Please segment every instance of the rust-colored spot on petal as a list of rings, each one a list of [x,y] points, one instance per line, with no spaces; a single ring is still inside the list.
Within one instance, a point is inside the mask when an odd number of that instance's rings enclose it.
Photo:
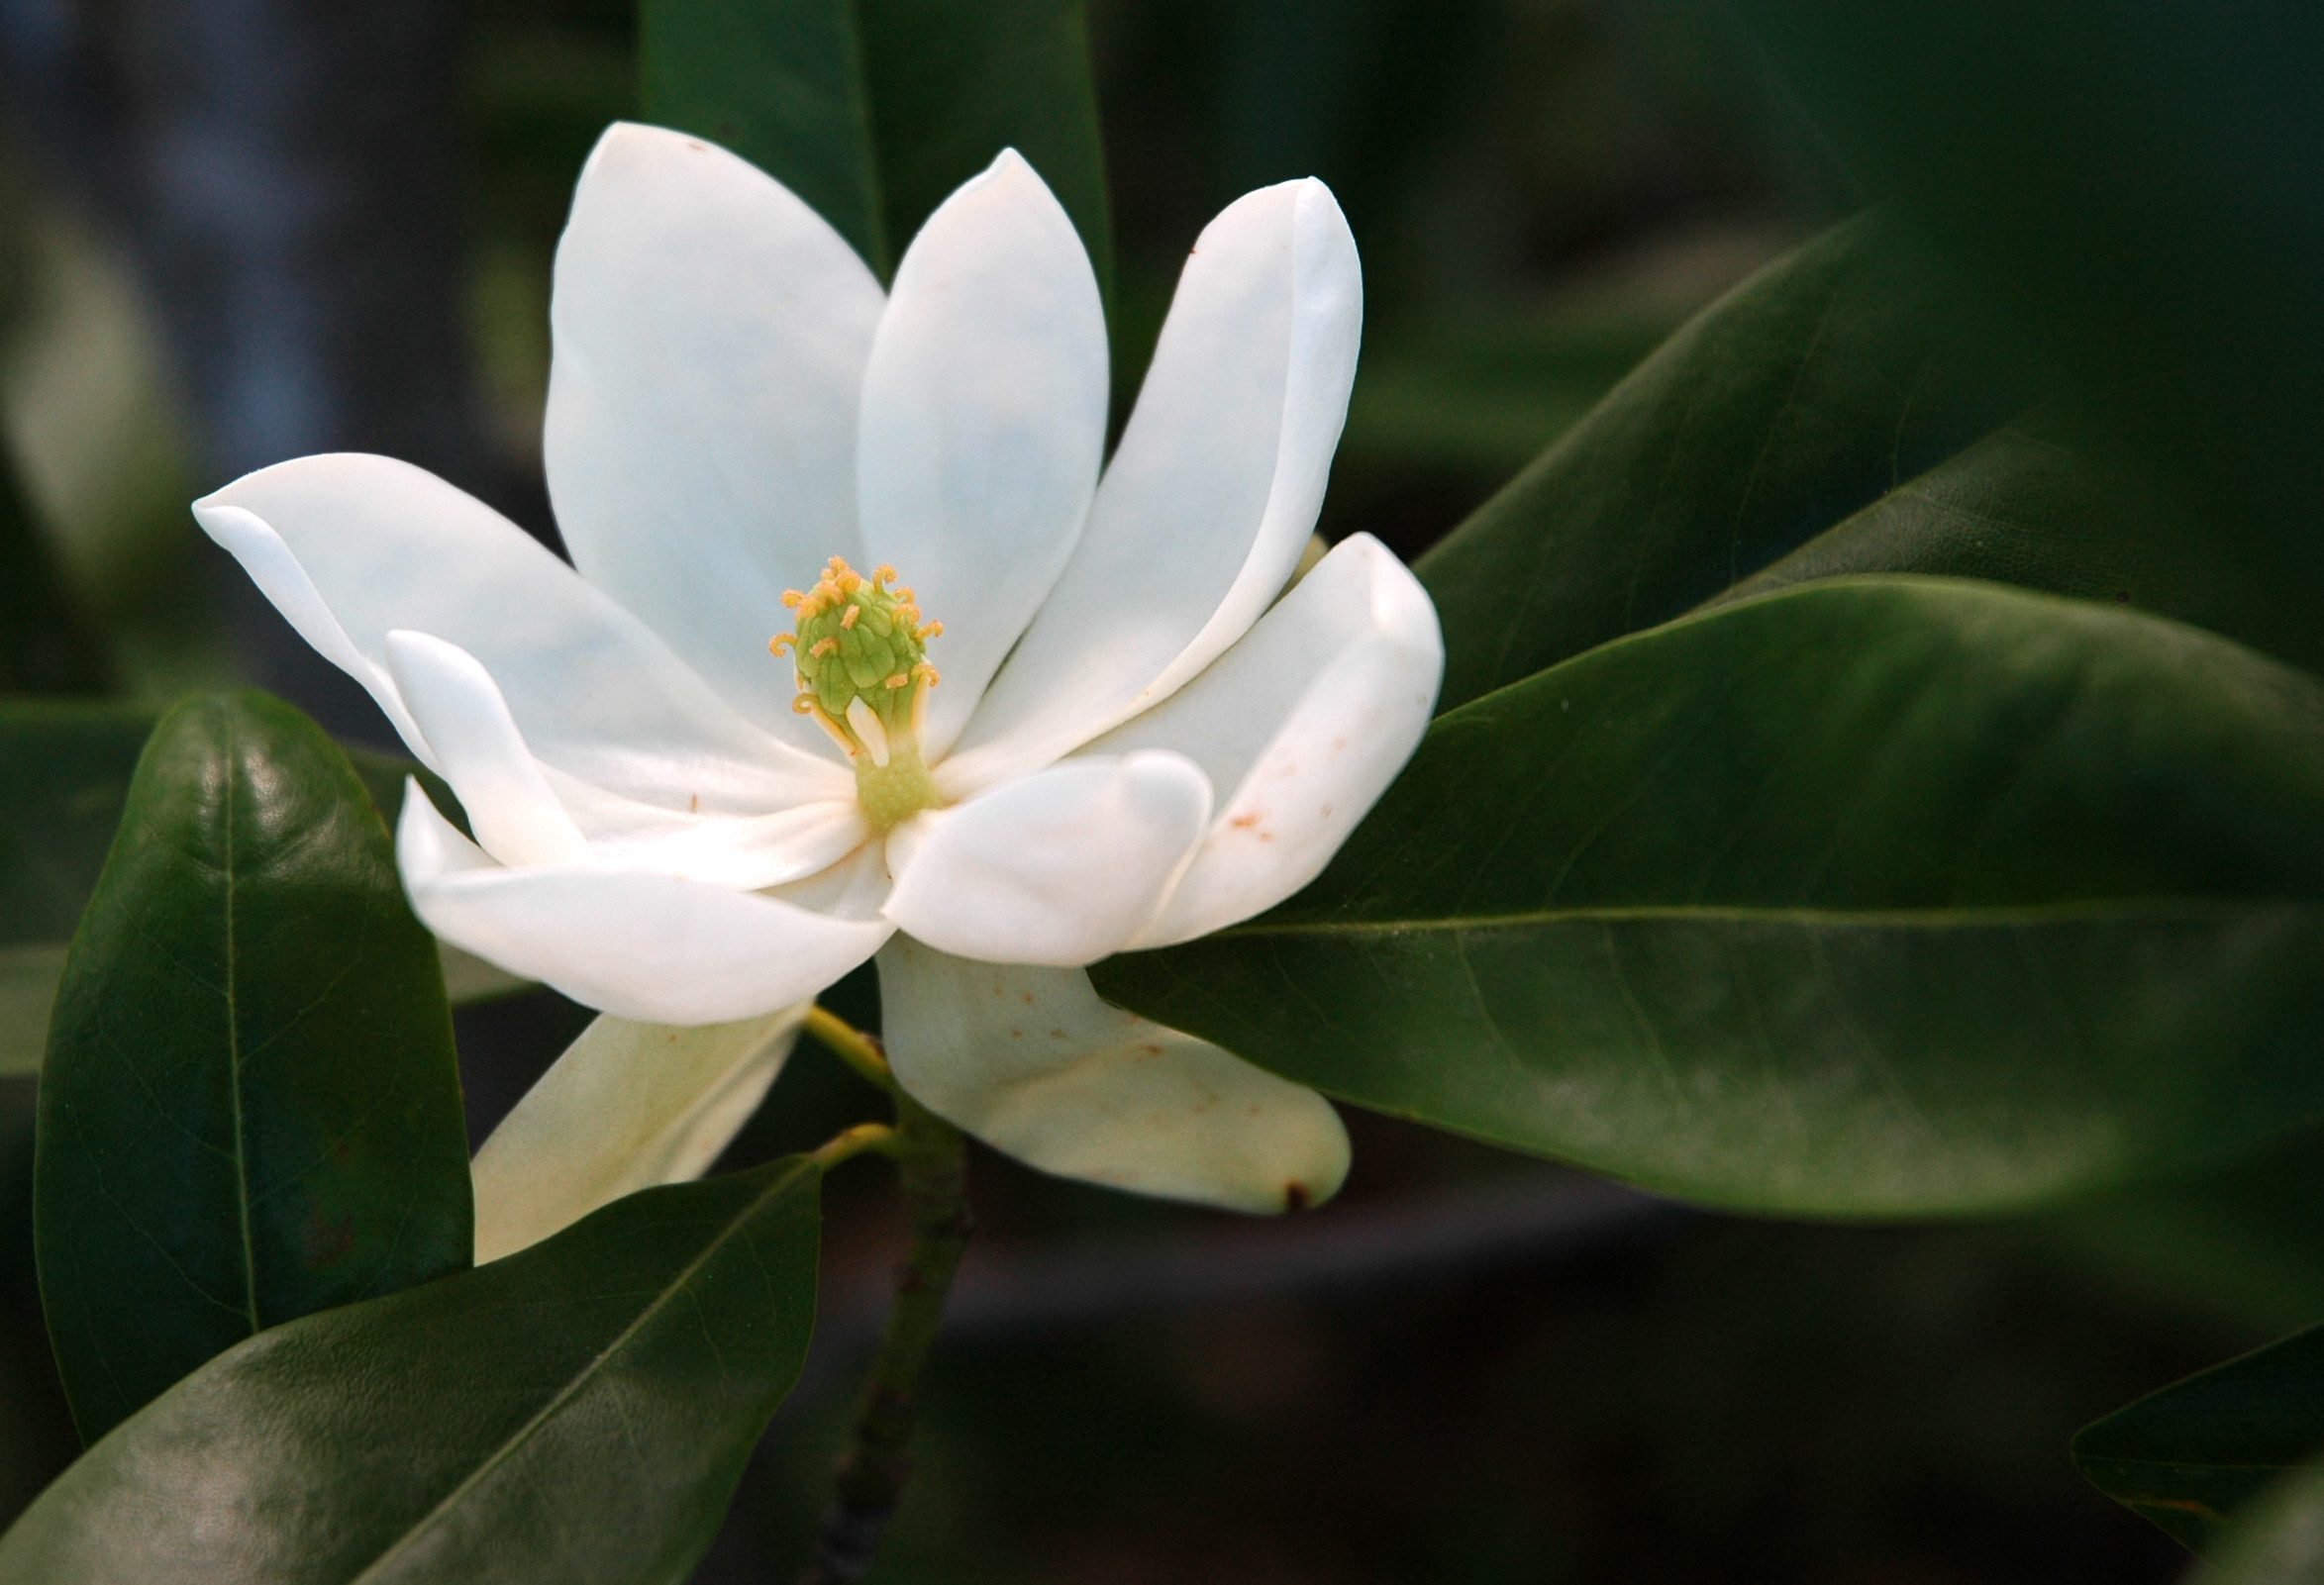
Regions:
[[[1307,1209],[1311,1202],[1311,1192],[1303,1182],[1298,1180],[1291,1180],[1284,1185],[1284,1207],[1286,1211],[1295,1212]]]

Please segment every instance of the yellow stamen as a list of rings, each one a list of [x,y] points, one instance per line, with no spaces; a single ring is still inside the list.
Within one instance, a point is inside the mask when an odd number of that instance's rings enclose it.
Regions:
[[[792,708],[813,718],[854,762],[860,806],[875,830],[885,832],[917,812],[945,803],[919,751],[928,692],[939,676],[926,657],[925,644],[943,631],[942,624],[926,620],[909,588],[896,587],[896,568],[883,564],[867,579],[839,556],[832,556],[808,591],[787,591],[783,605],[794,614],[794,631],[770,641],[770,652],[790,655],[800,689]]]

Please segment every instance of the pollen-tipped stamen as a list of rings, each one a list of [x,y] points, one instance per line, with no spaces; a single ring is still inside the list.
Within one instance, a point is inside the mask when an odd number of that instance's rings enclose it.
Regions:
[[[927,643],[942,634],[942,623],[925,621],[910,588],[895,586],[896,569],[882,564],[868,579],[835,555],[811,589],[785,591],[782,604],[796,615],[794,631],[771,639],[769,652],[791,656],[800,688],[793,709],[812,718],[849,756],[857,772],[859,799],[876,827],[884,830],[917,811],[942,803],[919,751],[927,696],[939,676],[924,654]]]

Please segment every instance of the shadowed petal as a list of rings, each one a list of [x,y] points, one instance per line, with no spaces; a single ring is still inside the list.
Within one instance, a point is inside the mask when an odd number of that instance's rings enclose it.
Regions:
[[[693,1028],[674,1028],[600,1016],[531,1087],[483,1143],[472,1164],[476,1208],[475,1258],[479,1264],[531,1245],[627,1193],[701,1175],[749,1120],[779,1073],[810,1004],[802,1002],[754,1020]]]
[[[898,936],[879,955],[886,1045],[897,1079],[921,1103],[996,1148],[1047,1172],[1132,1191],[1249,1212],[1275,1212],[1319,1203],[1338,1191],[1349,1166],[1348,1137],[1335,1112],[1321,1097],[1243,1061],[1216,1046],[1104,1004],[1080,969],[1025,968],[960,960]]]

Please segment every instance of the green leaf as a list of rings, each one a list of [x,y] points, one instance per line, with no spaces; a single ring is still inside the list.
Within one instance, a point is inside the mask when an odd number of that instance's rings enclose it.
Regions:
[[[467,1264],[473,1231],[464,1127],[446,997],[433,941],[405,905],[387,834],[355,772],[320,730],[279,700],[249,694],[189,701],[162,718],[139,762],[118,833],[64,965],[41,1086],[35,1224],[45,1311],[76,1424],[89,1441],[214,1354],[269,1325],[437,1277]]]
[[[137,759],[154,727],[152,712],[121,706],[53,701],[0,700],[0,951],[37,946],[61,950],[85,906],[116,831]]]
[[[1594,411],[1428,555],[1418,569],[1443,617],[1448,648],[1444,706],[1459,705],[1609,640],[1671,619],[1712,598],[1973,441],[2015,408],[1962,359],[1959,320],[1875,217],[1843,225],[1763,270],[1691,321],[1619,384]]]
[[[2052,412],[1996,430],[1916,478],[1905,481],[1719,597],[1724,602],[1819,578],[1895,571],[1983,578],[2155,612],[2218,632],[2313,671],[2324,670],[2324,625],[2314,621],[2315,603],[2285,557],[2262,547],[2224,544],[2213,519],[2186,516],[2134,489],[2088,456],[2085,443]]]
[[[2073,1438],[2073,1459],[2091,1482],[2191,1548],[2205,1548],[2217,1537],[2219,1527],[2270,1482],[2324,1453],[2324,1326],[2304,1332],[2172,1384],[2086,1427]]]
[[[0,692],[82,694],[102,692],[113,684],[112,661],[78,611],[14,473],[5,446],[0,446]]]
[[[1981,342],[1960,307],[1929,282],[1890,226],[1875,215],[1841,226],[1776,262],[1696,318],[1635,370],[1591,414],[1419,563],[1445,622],[1448,657],[1444,705],[1459,705],[1611,640],[1704,606],[1817,578],[1891,571],[1973,577],[2133,606],[2210,628],[2311,669],[2324,668],[2324,632],[2296,556],[2275,544],[2223,540],[2218,519],[2170,510],[2090,456],[2083,425],[2054,408],[2014,420],[2018,388],[1965,348]]]
[[[1095,971],[1108,998],[1345,1099],[1709,1202],[1794,1213],[1898,1215],[1997,1211],[2230,1155],[2324,1113],[2324,687],[2223,640],[2135,614],[1963,581],[1869,578],[1817,584],[1688,619],[1594,650],[1441,718],[1403,777],[1315,886],[1273,914],[1180,948],[1121,956]]]
[[[813,1323],[819,1170],[795,1157],[747,1173],[633,1195],[525,1252],[442,1281],[269,1330],[210,1362],[93,1446],[0,1540],[0,1578],[55,1585],[310,1585],[459,1581],[459,1585],[622,1585],[681,1581],[711,1539],[755,1442],[799,1370]]]
[[[710,139],[756,161],[819,211],[884,279],[927,215],[956,187],[1013,146],[1035,166],[1072,217],[1104,286],[1111,274],[1111,233],[1082,0],[644,0],[639,14],[647,119]]]
[[[120,821],[133,771],[156,720],[152,711],[125,706],[27,700],[0,700],[0,1075],[38,1072],[47,1044],[49,1018],[70,939],[91,894]],[[347,754],[391,828],[409,777],[420,777],[447,810],[457,806],[436,778],[405,758],[356,749]],[[455,1004],[503,995],[525,983],[459,951],[444,951],[446,982]]]
[[[1869,193],[1894,204],[1918,235],[2099,406],[2118,460],[2140,463],[2173,484],[2223,555],[2260,550],[2292,564],[2312,603],[2324,593],[2324,543],[2314,533],[2314,440],[2324,419],[2324,164],[2314,156],[2324,142],[2324,10],[2292,0],[2220,8],[2068,0],[2031,7],[2008,0],[1742,0],[1737,8],[1825,139]]]
[[[2062,1256],[2114,1292],[2131,1294],[2147,1309],[2172,1313],[2229,1337],[2248,1339],[2286,1333],[2324,1315],[2324,1141],[2316,1131],[2307,1129],[2270,1149],[2216,1171],[2144,1183],[2020,1224],[2016,1230],[2047,1259]]]

